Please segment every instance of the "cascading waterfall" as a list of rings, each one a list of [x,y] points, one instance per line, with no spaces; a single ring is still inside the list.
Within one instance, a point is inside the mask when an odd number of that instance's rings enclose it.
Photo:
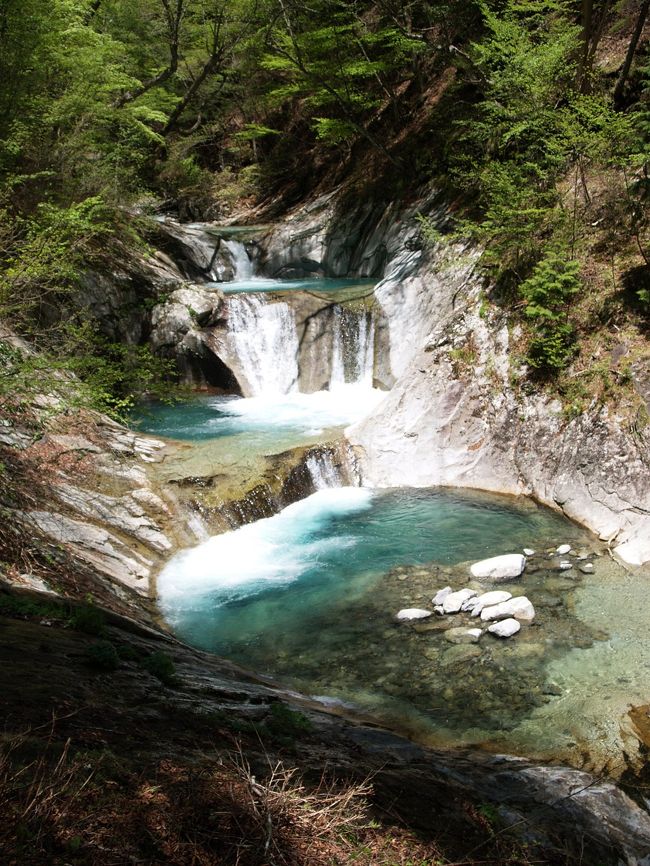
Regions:
[[[253,278],[253,265],[244,244],[238,241],[222,239],[221,243],[227,248],[231,256],[234,270],[234,279],[238,281],[249,280]]]
[[[305,463],[311,477],[315,490],[320,490],[341,487],[342,483],[340,472],[334,463],[332,452],[322,450],[308,456]]]
[[[371,311],[364,310],[359,313],[336,305],[333,312],[332,355],[330,382],[330,388],[335,388],[347,383],[352,383],[372,387],[374,371],[374,319]]]
[[[232,348],[247,382],[251,396],[275,394],[285,394],[297,390],[298,374],[298,338],[293,312],[285,302],[270,302],[261,294],[247,294],[228,299],[228,334]]]

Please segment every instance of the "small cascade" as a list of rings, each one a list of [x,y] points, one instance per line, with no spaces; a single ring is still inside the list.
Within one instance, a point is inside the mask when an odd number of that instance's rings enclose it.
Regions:
[[[374,373],[374,319],[371,311],[363,310],[359,312],[346,309],[337,304],[333,311],[332,334],[332,353],[330,383],[330,389],[345,384],[361,384],[372,388]]]
[[[313,483],[314,490],[320,490],[330,488],[336,488],[344,485],[339,468],[335,465],[331,450],[318,450],[320,451],[310,453],[305,462]]]
[[[230,298],[228,302],[228,338],[242,374],[248,385],[249,396],[276,394],[285,394],[297,390],[298,374],[298,356],[299,344],[293,312],[285,302],[269,302],[262,294],[247,294]]]
[[[253,265],[247,251],[244,243],[238,241],[223,239],[221,243],[230,253],[234,270],[234,280],[241,281],[253,279]]]

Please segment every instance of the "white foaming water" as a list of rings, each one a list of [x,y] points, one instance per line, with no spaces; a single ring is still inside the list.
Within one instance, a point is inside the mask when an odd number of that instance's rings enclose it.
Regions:
[[[361,420],[372,411],[387,394],[383,391],[358,384],[338,385],[333,390],[310,393],[294,392],[279,396],[275,394],[230,400],[216,403],[219,412],[241,417],[247,427],[272,428],[298,428],[310,433],[315,433],[329,428],[349,425]]]
[[[158,578],[157,587],[163,610],[172,624],[178,609],[213,593],[215,606],[254,594],[273,583],[277,585],[294,581],[314,565],[329,545],[346,543],[341,537],[309,541],[317,529],[333,517],[370,509],[373,493],[365,488],[343,487],[318,491],[305,499],[291,505],[272,517],[260,520],[224,534],[215,536],[194,548],[180,552],[170,560]]]
[[[372,387],[374,372],[374,321],[371,311],[352,312],[337,305],[334,309],[332,328],[332,355],[330,379],[330,387],[333,388],[347,382],[363,384]]]
[[[298,357],[299,345],[293,312],[285,302],[269,303],[263,295],[251,294],[230,297],[228,301],[228,336],[253,396],[286,394],[297,389],[298,381]]]
[[[253,279],[253,266],[245,246],[243,243],[236,241],[223,239],[221,242],[229,251],[231,255],[235,272],[234,279],[238,281],[247,281]]]
[[[306,459],[306,465],[311,477],[316,490],[321,490],[340,487],[341,478],[338,470],[333,461],[332,455],[328,452],[311,455]]]

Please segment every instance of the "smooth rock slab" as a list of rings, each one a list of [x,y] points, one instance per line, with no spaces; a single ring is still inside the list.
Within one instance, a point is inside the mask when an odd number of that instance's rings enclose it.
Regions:
[[[413,608],[399,610],[395,618],[400,621],[408,621],[425,619],[432,616],[432,612],[428,610]]]
[[[513,617],[518,620],[524,622],[532,622],[535,617],[535,609],[530,601],[527,597],[523,596],[522,597],[512,598],[499,604],[486,607],[481,611],[481,617],[482,621],[501,620]]]
[[[443,601],[443,609],[445,614],[451,614],[459,612],[464,602],[478,594],[475,590],[467,589],[467,588],[448,594]]]
[[[509,638],[519,632],[521,625],[516,619],[510,618],[494,623],[488,627],[487,631],[496,636],[502,638]]]
[[[472,565],[470,569],[472,575],[478,579],[506,580],[518,577],[522,574],[526,564],[526,558],[521,554],[506,554],[477,562]]]

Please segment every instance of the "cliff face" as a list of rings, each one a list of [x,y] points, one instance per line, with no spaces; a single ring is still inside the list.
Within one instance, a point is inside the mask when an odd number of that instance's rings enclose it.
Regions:
[[[388,333],[374,361],[382,383],[391,389],[373,415],[346,431],[349,440],[356,449],[364,483],[380,486],[461,486],[533,497],[589,528],[608,541],[619,558],[632,566],[650,561],[650,442],[647,430],[631,422],[620,400],[616,409],[595,400],[577,417],[572,417],[552,394],[527,382],[525,371],[516,359],[517,327],[498,306],[484,302],[485,281],[475,267],[479,252],[444,239],[428,247],[421,238],[416,215],[424,212],[445,232],[446,212],[432,193],[409,205],[376,202],[374,209],[331,195],[296,211],[263,240],[263,260],[277,269],[308,261],[311,268],[326,270],[352,261],[357,273],[371,273],[366,263],[375,261],[378,248],[384,251],[384,276],[375,289],[375,302]],[[642,364],[631,371],[638,391],[643,396],[649,370]],[[341,228],[347,226],[357,245],[352,259]]]

